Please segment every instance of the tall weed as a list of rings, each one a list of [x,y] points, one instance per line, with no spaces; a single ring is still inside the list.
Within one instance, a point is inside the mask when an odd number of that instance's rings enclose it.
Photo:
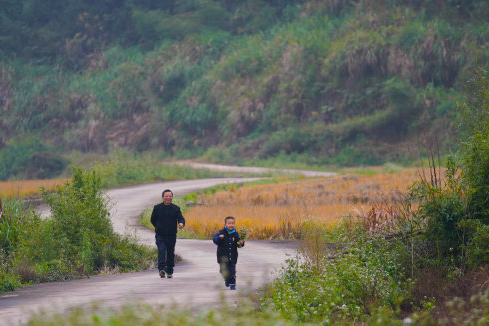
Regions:
[[[13,200],[6,200],[2,202],[0,198],[0,292],[7,291],[12,291],[16,288],[20,287],[22,283],[21,277],[15,273],[13,259],[20,244],[20,240],[27,234],[27,230],[33,225],[31,220],[34,216],[32,212],[24,210],[22,202]]]
[[[28,227],[29,219],[33,216],[32,212],[24,210],[22,202],[13,200],[5,200],[0,206],[0,250],[3,250],[4,254],[8,256],[13,251],[17,248],[19,241],[24,235]]]

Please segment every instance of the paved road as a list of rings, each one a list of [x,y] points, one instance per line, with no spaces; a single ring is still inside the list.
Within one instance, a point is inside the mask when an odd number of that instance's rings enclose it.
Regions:
[[[306,177],[326,177],[331,176],[336,174],[335,172],[315,171],[310,170],[288,169],[280,169],[261,167],[251,167],[233,166],[217,164],[203,163],[196,162],[190,161],[178,161],[174,163],[185,166],[190,166],[194,168],[201,169],[207,169],[217,171],[233,172],[242,173],[264,174],[272,172],[273,173],[298,174],[303,175]]]
[[[94,302],[100,302],[108,306],[117,307],[134,300],[142,300],[150,304],[165,304],[174,303],[197,306],[216,305],[220,302],[220,297],[223,293],[228,302],[235,302],[239,294],[249,291],[254,291],[275,277],[274,271],[278,270],[287,257],[295,254],[295,245],[291,243],[277,243],[269,241],[247,241],[245,248],[240,249],[240,256],[237,268],[238,282],[238,291],[229,291],[224,287],[215,258],[215,245],[209,240],[177,239],[176,252],[184,260],[175,266],[174,279],[160,279],[155,269],[142,272],[111,275],[98,275],[87,279],[39,284],[31,286],[11,292],[0,294],[0,325],[15,325],[26,321],[32,313],[40,311],[59,312],[75,306],[88,306]],[[110,190],[107,194],[114,205],[111,212],[114,229],[118,232],[136,232],[142,242],[154,246],[154,235],[152,231],[138,225],[137,220],[141,210],[161,201],[161,191],[166,188],[172,189],[176,196],[222,183],[248,181],[254,178],[216,178],[198,180],[167,182],[128,187]]]

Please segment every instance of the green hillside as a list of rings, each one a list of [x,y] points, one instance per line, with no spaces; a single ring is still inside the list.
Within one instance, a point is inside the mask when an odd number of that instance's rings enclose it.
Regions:
[[[215,162],[237,163],[272,158],[278,155],[311,164],[378,164],[388,161],[407,162],[419,156],[429,143],[446,151],[451,149],[455,133],[453,124],[457,103],[463,100],[465,82],[477,67],[487,67],[489,62],[489,2],[473,0],[334,0],[314,1],[146,0],[66,1],[44,0],[6,0],[0,8],[0,55],[2,59],[0,73],[0,179],[6,179],[18,173],[8,168],[16,159],[63,167],[64,152],[106,152],[122,147],[138,152],[157,151],[174,157],[202,157]],[[34,155],[46,159],[41,163],[31,159]]]

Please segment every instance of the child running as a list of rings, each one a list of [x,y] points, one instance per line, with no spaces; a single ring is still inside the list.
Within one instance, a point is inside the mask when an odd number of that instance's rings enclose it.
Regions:
[[[244,247],[245,240],[241,240],[239,234],[235,228],[235,218],[231,216],[225,217],[225,227],[213,236],[213,241],[217,246],[217,261],[220,265],[220,272],[223,276],[225,281],[225,286],[230,288],[230,290],[236,290],[236,267],[238,256],[237,248]]]

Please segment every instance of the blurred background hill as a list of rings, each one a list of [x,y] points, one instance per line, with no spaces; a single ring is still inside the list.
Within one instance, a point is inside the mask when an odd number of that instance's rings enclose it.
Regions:
[[[436,145],[444,154],[455,148],[457,103],[464,100],[464,84],[478,67],[487,67],[489,62],[489,2],[474,0],[334,0],[312,1],[303,0],[243,1],[217,0],[64,0],[3,0],[0,11],[0,180],[18,177],[39,178],[57,176],[76,158],[107,154],[119,149],[132,153],[154,152],[163,158],[197,158],[216,163],[239,164],[278,160],[313,165],[365,165],[389,162],[409,163],[418,158],[427,147]]]

